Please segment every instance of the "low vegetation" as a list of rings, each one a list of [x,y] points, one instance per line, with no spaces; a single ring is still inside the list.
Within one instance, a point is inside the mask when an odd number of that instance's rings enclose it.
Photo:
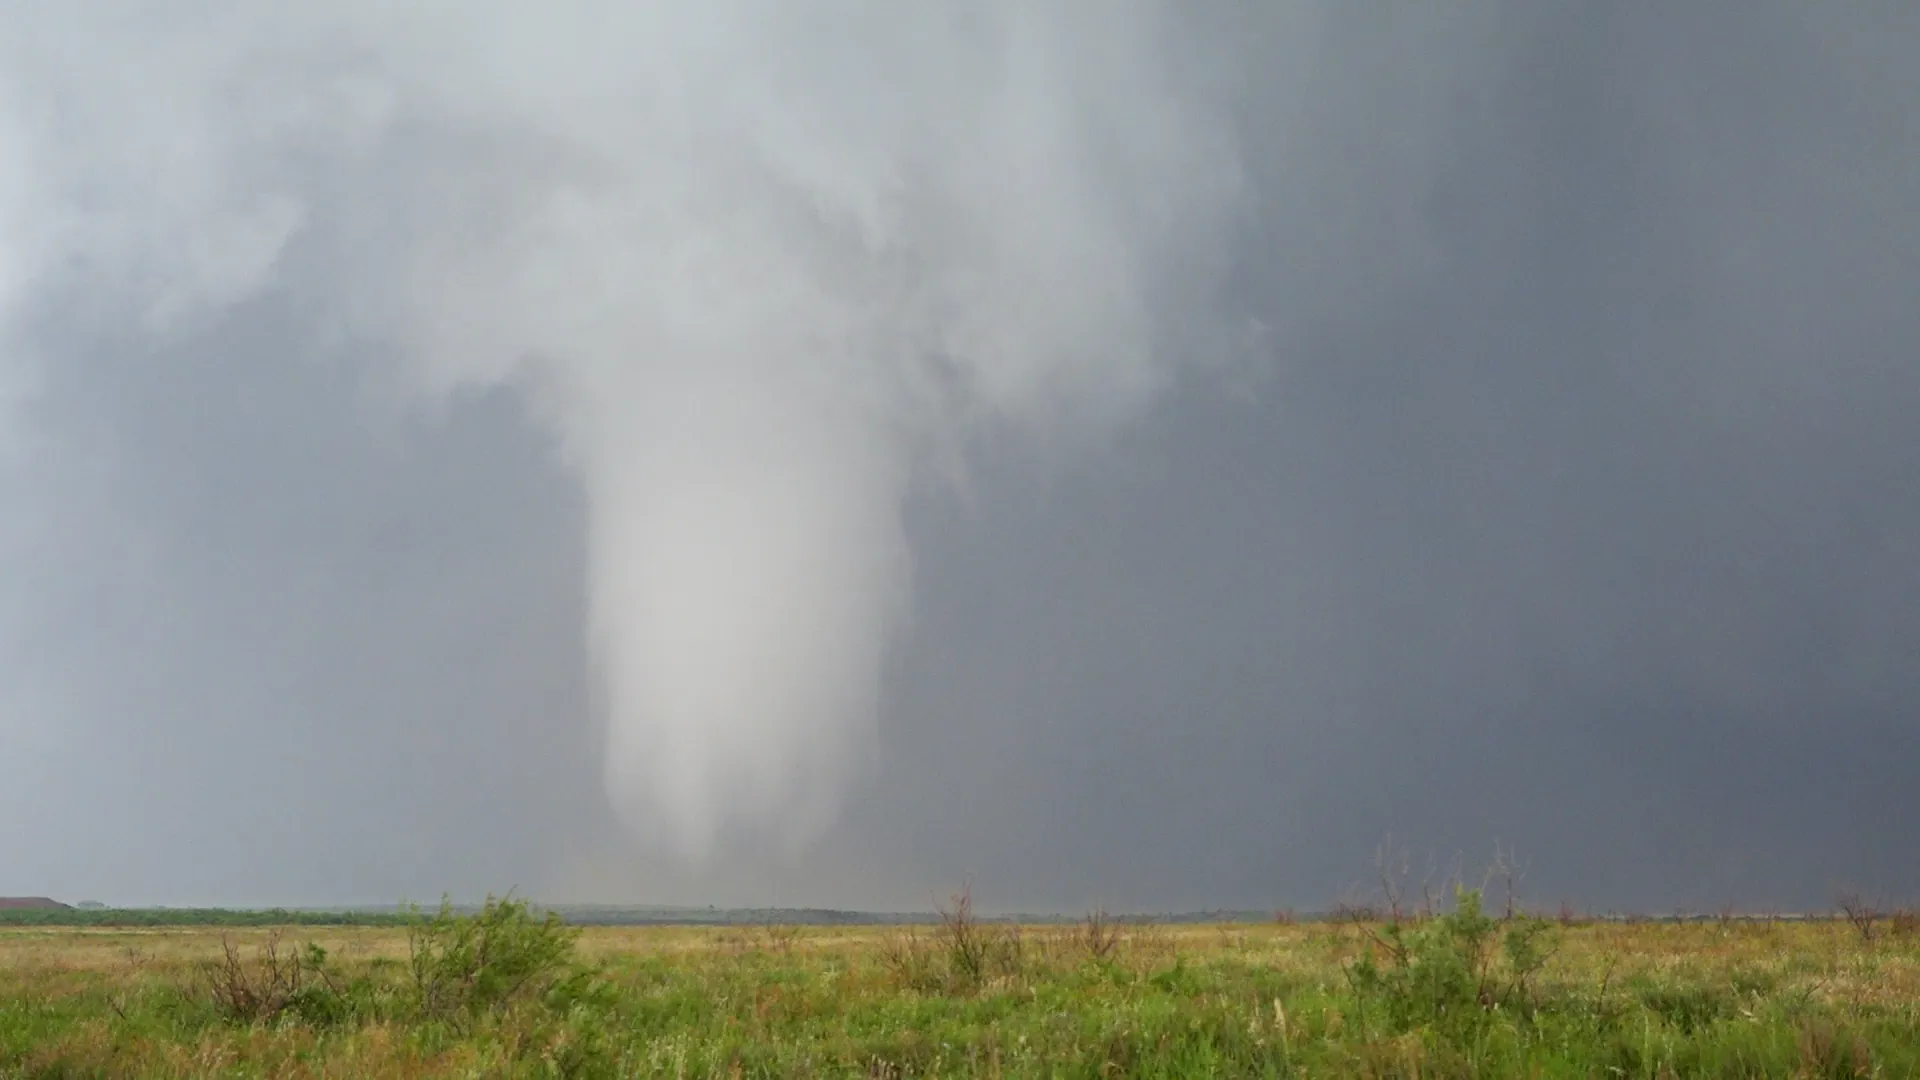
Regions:
[[[0,1077],[139,1076],[865,1076],[1885,1077],[1920,1075],[1920,939],[1890,911],[1863,932],[1857,910],[1818,920],[1709,919],[1683,923],[1541,918],[1458,886],[1414,904],[1389,903],[1336,920],[1172,927],[1123,922],[1096,912],[1077,925],[1017,926],[980,918],[965,891],[946,905],[940,922],[918,927],[572,927],[508,898],[467,913],[445,908],[397,927],[231,928],[17,928],[0,931]]]

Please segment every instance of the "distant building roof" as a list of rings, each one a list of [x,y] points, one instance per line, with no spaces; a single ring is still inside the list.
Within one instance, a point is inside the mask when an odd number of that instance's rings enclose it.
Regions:
[[[39,909],[66,909],[70,906],[45,897],[0,897],[0,910]]]

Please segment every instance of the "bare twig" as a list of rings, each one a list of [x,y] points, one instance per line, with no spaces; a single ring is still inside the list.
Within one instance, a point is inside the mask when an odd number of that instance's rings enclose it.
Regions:
[[[1407,853],[1403,850],[1396,850],[1390,835],[1378,850],[1376,857],[1376,867],[1382,896],[1389,920],[1395,924],[1400,923],[1406,913],[1403,903],[1407,878],[1409,873]]]
[[[1081,944],[1088,956],[1097,961],[1107,960],[1116,953],[1121,940],[1118,928],[1104,908],[1098,908],[1088,914],[1081,923],[1079,938]]]
[[[1856,890],[1844,889],[1838,895],[1837,906],[1845,919],[1859,934],[1863,942],[1871,943],[1877,935],[1877,924],[1881,915],[1879,908]]]

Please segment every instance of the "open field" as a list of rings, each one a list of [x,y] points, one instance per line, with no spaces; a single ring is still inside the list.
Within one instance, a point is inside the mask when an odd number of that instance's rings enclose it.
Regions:
[[[1556,921],[1483,919],[1470,910],[1395,928],[1381,923],[1006,927],[966,918],[931,927],[673,927],[560,929],[511,906],[487,916],[446,917],[432,927],[0,929],[0,1076],[926,1076],[1920,1076],[1920,933],[1882,918],[1867,934],[1848,921],[1560,924]]]

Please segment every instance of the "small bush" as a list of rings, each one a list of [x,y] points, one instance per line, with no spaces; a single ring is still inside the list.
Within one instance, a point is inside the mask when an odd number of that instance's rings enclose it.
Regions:
[[[370,1019],[439,1020],[462,1026],[480,1013],[503,1012],[520,1002],[535,1002],[554,1015],[606,1002],[595,972],[574,962],[575,934],[552,913],[537,919],[523,901],[489,898],[479,914],[459,916],[446,903],[432,919],[416,919],[409,931],[409,979],[401,988],[366,974],[348,981],[337,976],[323,947],[310,943],[299,949],[285,947],[276,930],[249,960],[231,941],[223,938],[223,956],[205,968],[205,990],[217,1015],[229,1023],[256,1024],[292,1019],[319,1027]]]
[[[1871,943],[1876,936],[1881,912],[1877,906],[1857,891],[1845,890],[1838,896],[1837,905],[1843,917],[1855,930],[1864,942]]]
[[[480,913],[459,917],[445,901],[437,916],[409,928],[409,954],[413,1004],[421,1015],[442,1020],[462,1020],[483,1012],[500,1011],[520,1000],[539,997],[585,975],[575,964],[576,934],[554,912],[535,918],[525,901],[488,897]]]
[[[1104,909],[1096,909],[1083,919],[1078,929],[1077,941],[1088,958],[1097,962],[1104,962],[1116,957],[1121,941],[1121,935],[1117,925]]]
[[[230,939],[222,935],[223,958],[208,965],[206,972],[208,994],[220,1015],[231,1022],[252,1023],[270,1020],[283,1013],[302,983],[298,956],[282,956],[276,934],[262,946],[258,958],[251,964],[245,961]]]
[[[1021,967],[1022,949],[1017,928],[981,922],[974,913],[970,888],[964,887],[952,897],[950,905],[939,908],[938,940],[946,959],[948,979],[955,989],[976,989],[994,976],[1015,973]]]
[[[890,935],[881,941],[880,961],[903,987],[926,992],[966,993],[977,990],[994,978],[1018,973],[1023,967],[1024,947],[1017,927],[981,921],[974,913],[970,890],[964,887],[939,909],[940,921],[929,937],[909,928]]]
[[[1377,931],[1367,930],[1374,946],[1346,968],[1347,978],[1364,1011],[1370,1009],[1398,1033],[1427,1025],[1451,1031],[1478,1027],[1488,1010],[1504,1005],[1531,1016],[1533,1008],[1533,980],[1544,965],[1548,954],[1544,942],[1547,926],[1543,920],[1521,916],[1508,920],[1505,935],[1497,935],[1502,923],[1483,913],[1479,891],[1460,889],[1452,911],[1415,923],[1391,923]]]
[[[205,968],[205,987],[216,1014],[231,1024],[264,1024],[282,1019],[296,1019],[322,1026],[337,1024],[369,1009],[374,990],[370,981],[341,982],[326,961],[326,949],[310,942],[297,949],[282,946],[278,932],[272,932],[248,962],[225,936],[221,939],[221,958]]]
[[[321,1021],[340,1012],[338,988],[334,986],[327,969],[325,949],[311,943],[300,950],[283,948],[279,933],[274,931],[260,947],[250,963],[227,937],[222,936],[223,958],[206,966],[206,990],[218,1014],[228,1022],[242,1024],[268,1023],[293,1013]]]

